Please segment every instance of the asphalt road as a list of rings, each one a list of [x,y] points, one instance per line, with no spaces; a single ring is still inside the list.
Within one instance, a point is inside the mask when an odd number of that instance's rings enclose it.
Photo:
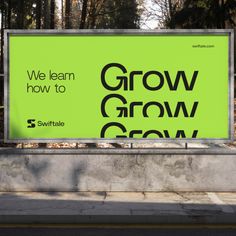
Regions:
[[[236,236],[236,228],[192,228],[154,228],[150,227],[146,228],[121,228],[123,227],[115,228],[95,228],[97,227],[89,228],[84,227],[82,228],[75,227],[65,228],[39,228],[35,227],[31,228],[9,228],[3,227],[5,228],[0,228],[0,236],[16,236],[18,235],[31,236],[81,236],[124,236],[182,236]]]

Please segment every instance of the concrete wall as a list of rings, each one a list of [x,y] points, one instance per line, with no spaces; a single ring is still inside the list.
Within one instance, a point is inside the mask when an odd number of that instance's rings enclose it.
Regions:
[[[220,148],[202,149],[191,149],[187,150],[183,149],[119,149],[107,150],[91,149],[57,150],[39,149],[35,150],[19,149],[12,149],[0,148],[0,191],[236,191],[236,150]]]

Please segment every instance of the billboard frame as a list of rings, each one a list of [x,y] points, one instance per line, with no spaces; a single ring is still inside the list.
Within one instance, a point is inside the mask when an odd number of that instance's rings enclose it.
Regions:
[[[9,143],[17,143],[24,142],[28,143],[37,142],[47,143],[58,142],[70,142],[93,143],[98,143],[102,142],[111,143],[115,143],[119,142],[124,143],[153,143],[157,142],[180,143],[223,143],[232,142],[234,139],[234,29],[177,29],[173,30],[168,29],[154,30],[141,30],[125,29],[109,30],[105,29],[61,30],[12,30],[4,30],[4,111],[4,142]],[[228,92],[229,90],[228,99],[228,118],[229,122],[228,131],[228,138],[160,138],[156,139],[152,138],[75,138],[58,138],[52,139],[42,138],[36,139],[32,138],[28,139],[9,139],[9,82],[10,78],[9,67],[9,39],[10,35],[44,35],[42,36],[51,35],[126,35],[200,35],[205,35],[224,35],[229,37],[228,50]]]

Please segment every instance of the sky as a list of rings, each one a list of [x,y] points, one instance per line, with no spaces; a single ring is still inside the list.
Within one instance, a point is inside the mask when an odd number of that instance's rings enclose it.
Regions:
[[[148,20],[144,12],[143,16],[142,14],[141,17],[141,29],[154,29],[158,27],[158,23],[157,19],[152,18],[148,18]],[[146,9],[150,10],[152,7],[152,11],[157,11],[158,13],[159,9],[158,6],[153,5],[152,0],[146,0],[144,1],[145,7]]]

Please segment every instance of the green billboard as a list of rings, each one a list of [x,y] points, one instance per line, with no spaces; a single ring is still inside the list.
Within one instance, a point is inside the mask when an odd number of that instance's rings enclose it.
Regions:
[[[11,30],[5,32],[5,68],[6,72],[5,89],[5,106],[8,110],[5,114],[5,140],[12,142],[42,140],[46,142],[55,140],[62,141],[78,140],[93,141],[167,140],[184,141],[194,140],[209,141],[226,141],[233,138],[233,71],[232,42],[233,32],[229,30],[197,31],[174,31],[99,30],[87,31],[23,31]]]

